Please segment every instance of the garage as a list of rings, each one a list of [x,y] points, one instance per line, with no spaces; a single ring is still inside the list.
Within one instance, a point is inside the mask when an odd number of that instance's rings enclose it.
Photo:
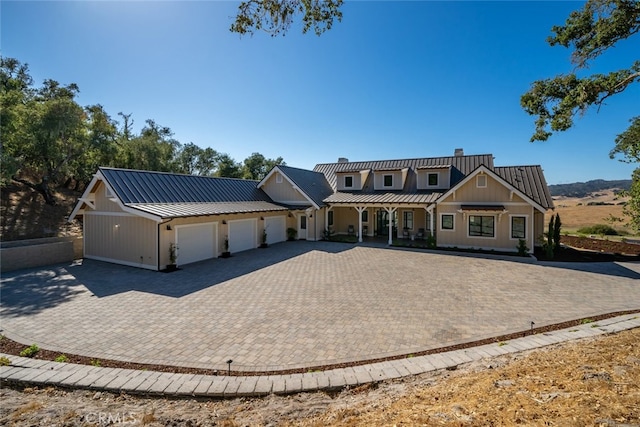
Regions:
[[[228,233],[229,247],[229,252],[234,253],[256,248],[257,246],[257,219],[238,220],[228,221],[229,235]]]
[[[216,246],[217,238],[217,223],[211,222],[212,223],[180,225],[175,227],[176,231],[176,244],[178,248],[177,255],[177,265],[183,265],[217,257],[217,250]]]
[[[267,243],[272,244],[284,241],[286,240],[286,216],[275,216],[273,217],[265,217],[265,230],[267,234]]]

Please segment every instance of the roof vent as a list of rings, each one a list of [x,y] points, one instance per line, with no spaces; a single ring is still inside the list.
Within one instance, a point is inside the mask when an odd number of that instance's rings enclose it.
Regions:
[[[461,148],[456,148],[454,152],[454,156],[457,157],[464,156],[464,150]]]
[[[347,163],[349,162],[348,158],[343,157],[339,157],[338,159],[338,163]]]

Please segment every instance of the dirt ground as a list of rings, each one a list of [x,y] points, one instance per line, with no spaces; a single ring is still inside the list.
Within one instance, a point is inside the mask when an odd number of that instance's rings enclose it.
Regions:
[[[444,370],[412,377],[349,389],[333,395],[320,392],[252,399],[212,400],[149,398],[79,390],[41,389],[28,388],[20,390],[3,387],[0,391],[0,425],[15,426],[94,426],[117,425],[178,426],[324,426],[397,425],[456,426],[477,425],[640,426],[640,328],[613,335],[565,343],[538,350],[490,359],[461,366],[455,371]]]

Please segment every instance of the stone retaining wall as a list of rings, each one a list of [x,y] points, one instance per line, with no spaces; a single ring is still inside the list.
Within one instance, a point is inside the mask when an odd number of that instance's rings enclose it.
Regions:
[[[5,242],[0,243],[0,271],[5,272],[54,264],[72,261],[83,257],[83,237],[57,237],[55,238],[47,238]]]

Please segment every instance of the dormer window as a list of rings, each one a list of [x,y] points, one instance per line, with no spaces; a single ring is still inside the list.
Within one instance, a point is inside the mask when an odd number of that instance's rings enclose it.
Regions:
[[[383,186],[386,187],[393,187],[393,175],[388,174],[383,176]]]
[[[486,188],[487,186],[487,176],[485,175],[478,175],[476,178],[477,189],[478,188]]]
[[[429,173],[428,176],[428,186],[438,186],[438,180],[439,176],[438,173]]]
[[[353,188],[353,176],[345,176],[344,179],[344,187],[347,188]]]
[[[280,184],[281,183],[283,182],[283,178],[281,174],[280,173],[276,173],[276,183]]]

